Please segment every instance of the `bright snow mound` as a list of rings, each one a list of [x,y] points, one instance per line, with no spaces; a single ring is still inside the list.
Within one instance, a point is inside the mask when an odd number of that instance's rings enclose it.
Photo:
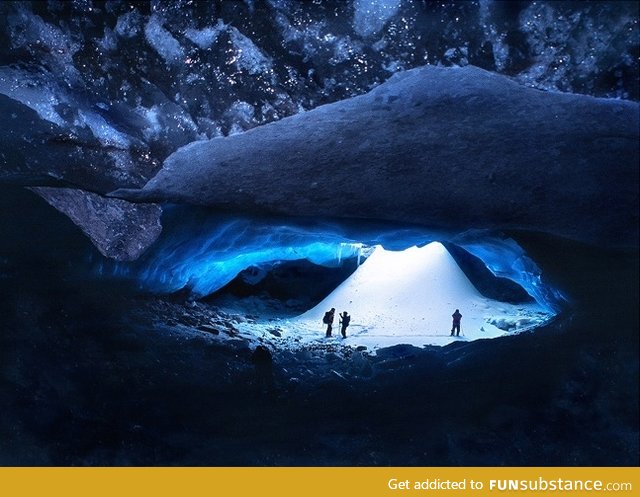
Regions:
[[[389,251],[378,246],[359,268],[317,306],[292,321],[303,330],[299,338],[304,341],[339,340],[347,345],[366,345],[370,350],[404,343],[417,346],[432,345],[445,345],[455,340],[472,340],[484,338],[493,338],[539,326],[553,316],[535,303],[514,305],[485,298],[476,289],[441,243],[434,242],[422,247],[412,247],[403,251]],[[332,308],[336,309],[332,339],[323,338],[326,325],[322,324],[323,313]],[[462,313],[462,331],[459,338],[451,337],[452,315],[456,308]],[[352,317],[345,341],[340,337],[339,313],[347,311]]]

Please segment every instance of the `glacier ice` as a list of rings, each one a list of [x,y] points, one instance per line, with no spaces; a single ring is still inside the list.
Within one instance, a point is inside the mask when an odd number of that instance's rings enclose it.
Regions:
[[[165,228],[157,243],[136,262],[116,263],[105,260],[96,261],[96,271],[100,276],[129,279],[148,291],[166,293],[187,290],[197,297],[202,297],[217,291],[246,269],[255,267],[268,269],[281,261],[307,260],[317,265],[338,266],[345,258],[363,256],[363,249],[379,245],[390,251],[401,251],[415,245],[422,246],[435,241],[454,243],[481,259],[493,274],[512,280],[532,296],[540,307],[551,313],[557,312],[564,301],[563,295],[544,281],[540,270],[514,240],[483,231],[467,232],[462,235],[412,226],[392,226],[385,224],[361,221],[355,222],[315,219],[229,217],[177,206],[166,206],[164,217]]]
[[[179,42],[174,38],[170,32],[163,27],[162,22],[159,16],[155,14],[151,16],[144,29],[146,39],[167,64],[178,64],[184,61],[185,54]]]
[[[1,179],[30,186],[75,187],[82,191],[103,194],[120,187],[135,188],[150,179],[165,159],[183,145],[206,138],[232,134],[334,101],[362,94],[396,72],[426,64],[441,65],[470,64],[508,75],[529,86],[611,97],[637,99],[637,11],[628,4],[536,2],[532,4],[493,2],[422,2],[415,0],[360,0],[335,3],[295,2],[234,3],[233,8],[218,9],[217,4],[152,3],[148,9],[139,4],[118,3],[0,2],[1,33],[6,41],[0,64],[0,103],[4,115],[11,119],[12,129],[2,129]],[[592,141],[603,150],[611,147],[611,158],[620,154],[614,135]],[[484,125],[491,128],[492,116],[469,131],[468,148],[473,146]],[[517,197],[512,205],[498,207],[518,220],[522,208]],[[556,117],[550,114],[546,120],[522,110],[521,121],[542,121],[546,127]],[[545,204],[546,187],[532,187],[532,202]],[[613,228],[604,234],[608,240],[617,240],[616,221],[627,216],[611,214]],[[532,148],[556,150],[551,132],[545,143],[533,144]],[[242,101],[254,108],[251,120],[235,106]],[[447,143],[449,130],[442,129],[436,151]],[[385,213],[385,219],[418,220]],[[501,175],[488,171],[498,189]],[[502,148],[508,152],[516,144],[506,139]],[[526,160],[513,167],[529,168]]]
[[[97,194],[76,189],[44,187],[33,187],[32,190],[59,211],[67,215],[90,239],[102,255],[120,261],[135,260],[156,241],[162,229],[160,222],[161,208],[153,204],[132,204],[118,199],[106,198]]]
[[[139,32],[142,22],[142,17],[136,9],[119,16],[115,27],[115,31],[120,37],[127,38],[133,38]]]
[[[214,27],[209,26],[201,29],[197,29],[189,28],[185,30],[185,36],[194,43],[201,49],[208,49],[216,42],[221,32],[225,26],[220,18]]]
[[[292,324],[302,328],[302,333],[297,330],[296,335],[311,341],[323,340],[317,330],[325,311],[332,307],[341,312],[345,309],[352,317],[346,339],[340,342],[352,346],[365,346],[371,350],[398,344],[408,344],[420,347],[427,345],[444,345],[461,339],[450,337],[451,314],[456,307],[462,310],[462,339],[468,341],[502,336],[509,332],[527,330],[541,325],[554,316],[555,312],[536,303],[513,305],[489,299],[480,294],[441,243],[432,242],[422,247],[413,246],[401,251],[388,251],[379,246],[359,268],[316,306],[292,320]]]
[[[427,66],[397,74],[365,95],[319,107],[240,134],[192,143],[178,150],[165,160],[163,167],[141,190],[119,190],[112,195],[136,201],[169,201],[205,205],[225,210],[284,215],[374,219],[456,229],[520,229],[538,231],[605,246],[629,246],[638,244],[638,231],[629,229],[629,219],[637,219],[638,182],[627,179],[637,177],[638,151],[638,107],[636,103],[540,91],[522,86],[509,79],[471,66],[451,68]]]
[[[402,3],[402,0],[355,0],[354,5],[354,29],[361,36],[366,37],[378,34],[383,28],[387,21],[397,13]]]

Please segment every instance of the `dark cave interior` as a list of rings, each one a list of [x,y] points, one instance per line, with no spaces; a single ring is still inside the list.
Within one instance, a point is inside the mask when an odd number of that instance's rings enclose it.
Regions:
[[[4,442],[0,459],[3,464],[50,465],[368,465],[637,464],[638,445],[634,432],[638,409],[638,315],[638,254],[603,250],[538,234],[518,233],[518,240],[554,284],[569,294],[571,304],[556,320],[534,332],[510,337],[422,349],[400,345],[379,351],[374,357],[351,349],[274,350],[276,390],[265,392],[255,385],[250,346],[229,334],[229,340],[212,342],[196,326],[202,316],[210,316],[212,303],[189,303],[183,296],[162,297],[141,293],[122,281],[87,279],[89,243],[65,217],[47,208],[44,202],[23,189],[2,188],[2,254],[2,369],[0,394],[6,410],[0,429]],[[263,281],[261,292],[288,297],[285,281],[301,267],[285,266]],[[156,325],[171,318],[197,330],[180,334]],[[247,286],[237,280],[225,289],[228,294],[246,296]],[[341,270],[331,270],[337,283]],[[10,214],[19,208],[21,217]]]

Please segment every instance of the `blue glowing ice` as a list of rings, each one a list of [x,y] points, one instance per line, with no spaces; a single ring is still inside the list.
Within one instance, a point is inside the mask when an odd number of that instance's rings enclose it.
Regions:
[[[551,312],[557,311],[563,296],[543,282],[540,270],[515,241],[480,231],[467,232],[459,236],[417,227],[400,228],[382,224],[362,222],[355,224],[326,220],[290,219],[226,217],[201,210],[171,206],[166,208],[163,222],[165,229],[157,243],[140,260],[130,263],[117,263],[104,259],[99,260],[97,270],[100,276],[133,279],[142,289],[153,292],[166,293],[187,289],[196,297],[206,296],[225,286],[244,270],[253,267],[265,268],[282,261],[307,260],[317,265],[338,266],[344,259],[362,255],[363,248],[380,245],[389,250],[403,250],[415,245],[422,246],[433,241],[447,241],[463,248],[483,261],[491,272],[497,276],[508,278],[519,284],[542,306]]]
[[[481,231],[471,230],[455,237],[451,241],[479,258],[494,275],[512,280],[521,286],[547,311],[553,313],[557,312],[562,302],[566,300],[562,292],[543,282],[542,272],[532,259],[527,256],[525,252],[513,239],[495,236],[489,236]]]

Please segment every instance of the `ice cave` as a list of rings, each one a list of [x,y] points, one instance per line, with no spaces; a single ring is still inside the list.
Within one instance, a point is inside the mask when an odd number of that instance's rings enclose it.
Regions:
[[[566,302],[562,292],[544,281],[540,270],[513,239],[493,235],[482,230],[453,235],[413,226],[402,229],[386,224],[362,222],[348,224],[332,221],[213,216],[206,210],[168,206],[164,222],[165,230],[153,247],[135,263],[110,261],[97,256],[94,271],[100,277],[128,280],[143,290],[167,295],[181,292],[191,298],[219,302],[230,311],[243,312],[245,304],[264,317],[260,322],[238,325],[249,340],[267,340],[276,348],[296,348],[327,343],[319,329],[326,309],[345,307],[353,316],[349,339],[340,345],[367,348],[373,355],[378,348],[401,344],[420,346],[450,344],[453,340],[447,332],[449,316],[457,306],[466,309],[463,339],[495,338],[506,334],[533,330],[556,316]],[[263,285],[283,264],[296,272],[295,281],[283,281],[290,291]],[[238,285],[244,284],[244,298],[231,303],[225,290]],[[324,286],[317,281],[327,278],[322,269],[336,273]],[[282,330],[275,336],[268,331],[275,324]],[[455,251],[462,268],[448,250]]]
[[[639,465],[639,269],[639,17],[637,1],[551,2],[381,0],[313,1],[51,0],[32,2],[0,1],[0,384],[0,464],[15,466],[434,466]],[[332,307],[336,313],[333,335],[327,338],[323,316]],[[452,313],[461,311],[461,336],[452,336]],[[352,316],[344,338],[340,334],[338,312]]]
[[[381,347],[402,344],[419,346],[451,343],[454,338],[450,337],[451,322],[447,311],[464,306],[465,313],[462,337],[467,340],[499,337],[510,331],[522,331],[543,324],[550,316],[540,305],[527,303],[519,306],[486,299],[478,292],[441,243],[433,242],[423,247],[411,247],[402,251],[388,251],[379,246],[374,249],[363,265],[319,304],[298,318],[312,333],[316,330],[326,309],[346,309],[351,317],[348,341],[357,340],[357,345],[365,345],[374,350]]]

